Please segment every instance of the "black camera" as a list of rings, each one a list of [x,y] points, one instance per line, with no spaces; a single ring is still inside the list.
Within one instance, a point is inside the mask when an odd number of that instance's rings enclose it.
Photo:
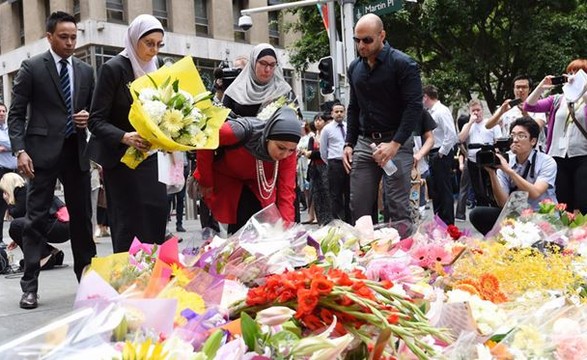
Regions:
[[[214,71],[215,84],[216,88],[221,89],[219,90],[225,91],[236,78],[240,73],[243,70],[239,68],[233,68],[226,66],[221,66]]]
[[[468,145],[468,149],[480,149],[476,154],[476,163],[480,166],[485,166],[496,167],[501,163],[496,155],[498,152],[509,163],[509,157],[507,152],[510,150],[510,145],[512,144],[512,140],[509,136],[505,138],[499,138],[495,140],[494,144],[472,144]]]

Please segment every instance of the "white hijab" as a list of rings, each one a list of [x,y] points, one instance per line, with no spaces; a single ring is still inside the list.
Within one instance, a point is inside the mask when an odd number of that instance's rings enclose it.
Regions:
[[[160,30],[164,33],[163,27],[159,20],[153,16],[148,14],[141,14],[134,19],[129,26],[124,40],[125,48],[120,54],[130,60],[135,77],[138,78],[157,69],[157,56],[153,57],[150,61],[146,62],[142,61],[138,56],[136,50],[140,39],[144,34],[153,30]]]
[[[261,104],[274,100],[283,95],[287,95],[292,90],[289,84],[285,81],[281,67],[277,66],[274,71],[274,75],[269,82],[265,84],[261,84],[256,77],[255,70],[256,63],[261,52],[266,49],[271,49],[276,55],[277,53],[272,45],[265,43],[261,43],[254,48],[250,56],[249,62],[234,81],[228,88],[225,93],[236,102],[242,105],[252,105]]]

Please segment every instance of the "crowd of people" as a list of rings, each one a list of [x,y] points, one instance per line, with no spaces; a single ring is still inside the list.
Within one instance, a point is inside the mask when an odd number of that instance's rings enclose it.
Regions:
[[[353,35],[359,57],[348,66],[349,93],[347,106],[339,100],[329,101],[310,123],[303,121],[294,91],[284,78],[277,51],[270,44],[257,44],[248,57],[239,57],[229,71],[218,70],[214,86],[214,102],[232,110],[219,132],[219,148],[186,153],[183,170],[188,184],[178,193],[170,196],[164,183],[159,182],[157,158],[148,141],[139,135],[128,120],[133,100],[128,84],[162,66],[157,54],[164,45],[165,29],[153,15],[138,15],[127,28],[123,51],[101,66],[96,81],[91,67],[73,56],[77,35],[76,19],[65,12],[54,12],[47,20],[48,51],[24,60],[14,82],[10,111],[0,103],[0,188],[4,194],[0,211],[9,210],[11,247],[21,246],[24,256],[20,306],[25,309],[37,308],[39,270],[63,263],[63,252],[49,244],[70,241],[77,280],[96,253],[94,234],[97,227],[110,227],[113,252],[127,252],[135,236],[145,243],[163,243],[170,214],[170,203],[176,203],[176,231],[185,231],[182,221],[186,190],[197,202],[203,226],[228,235],[236,233],[256,212],[274,203],[286,222],[300,221],[300,204],[308,213],[309,222],[323,225],[337,219],[353,224],[362,216],[370,216],[374,223],[391,222],[404,238],[413,232],[419,213],[416,208],[425,206],[426,188],[434,211],[447,225],[465,219],[467,203],[476,209],[470,212],[470,221],[483,234],[489,232],[512,191],[527,191],[529,207],[546,198],[565,202],[570,210],[587,211],[587,194],[580,190],[580,180],[587,169],[586,94],[571,102],[563,95],[542,95],[555,87],[549,74],[533,90],[530,78],[522,75],[513,80],[514,99],[508,99],[487,119],[481,101],[472,98],[457,124],[435,85],[422,85],[419,66],[411,57],[389,45],[381,18],[373,14],[363,15],[356,24]],[[119,161],[130,147],[149,154],[134,170]],[[570,82],[579,70],[587,71],[587,60],[577,59],[569,63],[565,76]],[[260,119],[259,112],[280,97],[287,103],[266,119]],[[63,185],[65,204],[53,193],[58,180]],[[414,185],[420,201],[409,202]]]

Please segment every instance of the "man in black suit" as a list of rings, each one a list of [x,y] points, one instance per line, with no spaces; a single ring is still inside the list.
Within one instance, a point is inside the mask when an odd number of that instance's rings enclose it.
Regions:
[[[63,184],[66,202],[70,216],[71,243],[74,260],[74,270],[79,282],[84,268],[96,253],[96,248],[92,238],[89,161],[86,153],[87,141],[86,129],[94,84],[93,68],[72,56],[76,47],[77,27],[75,19],[69,14],[62,12],[53,12],[47,20],[47,37],[51,50],[23,61],[14,81],[8,124],[12,148],[17,157],[19,172],[29,179],[29,190],[27,198],[27,209],[23,233],[23,248],[25,268],[21,283],[23,294],[19,304],[21,308],[30,309],[38,307],[37,297],[40,255],[45,244],[42,237],[53,198],[57,179]]]

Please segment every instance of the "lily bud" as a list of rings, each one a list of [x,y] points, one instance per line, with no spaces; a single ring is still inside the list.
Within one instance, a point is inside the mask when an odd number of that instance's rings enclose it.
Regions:
[[[295,311],[287,307],[278,306],[268,308],[257,313],[256,320],[259,324],[270,326],[275,326],[280,325],[290,320],[295,313]]]

